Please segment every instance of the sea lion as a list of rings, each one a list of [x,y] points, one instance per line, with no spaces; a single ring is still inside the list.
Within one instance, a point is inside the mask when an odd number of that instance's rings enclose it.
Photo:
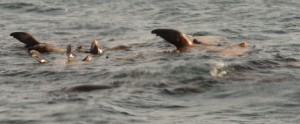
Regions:
[[[27,45],[24,47],[28,48],[28,51],[35,50],[42,53],[45,52],[64,52],[65,50],[61,48],[58,48],[46,43],[41,43],[34,38],[34,37],[29,34],[25,32],[14,32],[9,35],[11,36],[23,43]]]
[[[177,50],[177,51],[184,52],[190,49],[191,48],[197,48],[200,50],[205,50],[211,52],[217,52],[218,55],[231,58],[234,57],[246,54],[248,50],[249,49],[245,49],[249,46],[248,43],[249,42],[244,41],[238,44],[234,45],[230,45],[216,44],[210,42],[211,40],[207,38],[211,38],[212,37],[205,38],[207,37],[200,37],[203,39],[191,38],[190,38],[185,34],[177,30],[173,29],[155,29],[151,31],[151,33],[161,37],[162,38],[166,41],[176,46]],[[199,44],[201,46],[196,46],[195,44]]]

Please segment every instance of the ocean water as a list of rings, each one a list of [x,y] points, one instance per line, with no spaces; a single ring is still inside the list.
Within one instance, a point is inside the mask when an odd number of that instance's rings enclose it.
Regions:
[[[0,124],[71,124],[110,123],[116,124],[131,123],[148,123],[171,124],[177,123],[200,124],[296,124],[300,123],[300,63],[300,0],[160,0],[38,0],[0,0],[0,7],[0,56]],[[168,52],[176,48],[150,32],[157,28],[175,28],[191,36],[214,35],[227,37],[226,43],[234,44],[244,40],[248,41],[251,46],[255,45],[256,49],[243,56],[230,59],[218,56],[212,53],[194,50],[181,53]],[[101,56],[95,56],[91,62],[79,62],[86,54],[75,52],[78,62],[70,63],[65,63],[66,54],[62,53],[47,53],[43,54],[50,62],[46,64],[39,64],[29,56],[23,44],[10,36],[9,34],[18,31],[28,32],[41,42],[50,43],[63,48],[70,44],[74,47],[81,45],[88,49],[91,41],[96,38],[104,48],[119,45],[125,45],[130,47],[130,51],[107,51]],[[117,87],[87,92],[73,92],[68,89],[80,85],[108,85]],[[225,71],[224,75],[217,75]]]

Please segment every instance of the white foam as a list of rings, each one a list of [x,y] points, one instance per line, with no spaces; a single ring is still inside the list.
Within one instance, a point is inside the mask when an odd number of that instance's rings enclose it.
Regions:
[[[226,69],[225,71],[226,66],[224,62],[217,62],[210,70],[210,72],[211,76],[218,77],[222,77],[226,75],[227,73]]]

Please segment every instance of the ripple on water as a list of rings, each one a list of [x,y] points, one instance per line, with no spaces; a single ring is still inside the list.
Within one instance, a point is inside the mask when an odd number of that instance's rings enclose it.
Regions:
[[[0,4],[3,8],[11,10],[15,10],[19,11],[20,10],[24,12],[24,11],[27,12],[32,12],[40,14],[45,14],[54,15],[58,13],[64,12],[65,10],[65,9],[52,6],[49,6],[45,4],[44,5],[35,3],[23,2],[11,2],[9,3],[4,3]]]

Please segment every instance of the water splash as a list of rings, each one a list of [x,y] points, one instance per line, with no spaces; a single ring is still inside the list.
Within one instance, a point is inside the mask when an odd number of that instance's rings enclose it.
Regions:
[[[226,67],[227,67],[225,63],[222,61],[223,62],[218,62],[213,65],[209,71],[210,75],[216,77],[224,77],[227,73]]]

